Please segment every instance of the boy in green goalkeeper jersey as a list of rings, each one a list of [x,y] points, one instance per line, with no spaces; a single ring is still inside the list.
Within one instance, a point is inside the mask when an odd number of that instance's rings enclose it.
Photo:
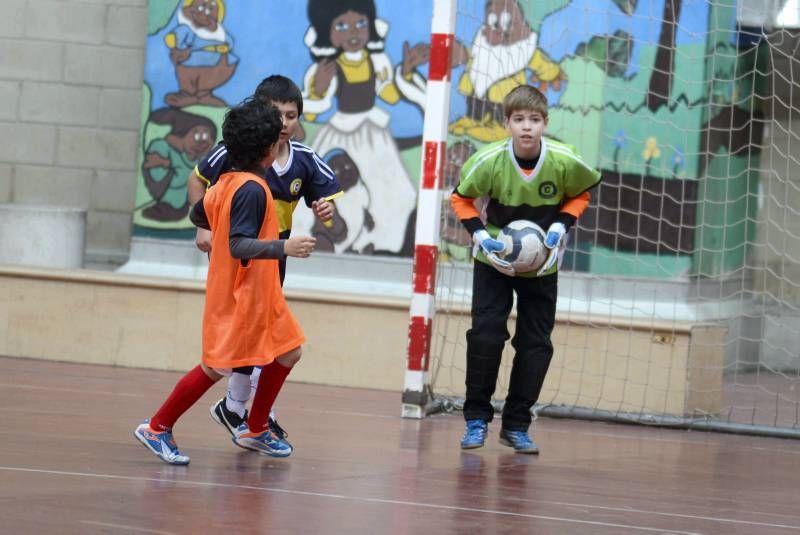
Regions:
[[[516,331],[512,342],[515,352],[507,395],[502,415],[500,442],[521,453],[538,453],[538,448],[528,434],[531,418],[530,410],[538,398],[554,351],[550,338],[555,320],[559,248],[567,233],[589,204],[589,190],[600,182],[600,173],[584,162],[571,146],[542,137],[548,120],[547,99],[532,86],[518,86],[503,101],[506,128],[512,137],[487,145],[470,157],[461,170],[460,182],[451,196],[452,208],[475,242],[471,328],[467,332],[466,398],[463,411],[467,426],[461,442],[463,450],[484,446],[489,423],[493,418],[492,396],[495,390],[504,344],[510,337],[507,326],[515,291],[517,295],[517,313]],[[503,243],[494,238],[505,225],[519,219],[533,221],[546,231],[545,246],[549,251],[546,263],[537,271],[516,274],[510,263],[502,259]],[[489,196],[485,224],[475,207],[475,200],[484,196]]]

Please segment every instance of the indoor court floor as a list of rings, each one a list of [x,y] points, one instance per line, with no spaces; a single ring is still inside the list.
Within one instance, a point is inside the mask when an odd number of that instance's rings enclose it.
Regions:
[[[277,533],[284,534],[626,534],[630,533],[777,534],[800,533],[800,441],[794,440],[542,418],[536,422],[534,436],[542,451],[539,456],[515,454],[497,442],[498,420],[492,423],[487,447],[466,454],[457,447],[464,426],[460,412],[417,421],[400,419],[400,393],[288,383],[277,402],[278,416],[296,450],[288,459],[274,459],[236,448],[225,431],[212,421],[207,408],[225,392],[220,382],[178,422],[174,432],[181,450],[193,459],[188,467],[172,467],[161,462],[132,437],[133,428],[157,409],[181,373],[0,358],[0,533],[129,534]]]

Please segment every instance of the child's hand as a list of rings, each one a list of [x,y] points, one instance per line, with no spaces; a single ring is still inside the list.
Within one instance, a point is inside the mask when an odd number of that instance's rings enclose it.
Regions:
[[[477,248],[480,247],[493,267],[502,273],[508,276],[515,276],[515,270],[509,262],[500,258],[498,254],[504,252],[505,246],[501,241],[491,238],[490,234],[484,229],[476,231],[473,235],[473,240],[475,243],[475,247],[473,251],[473,256],[477,255]]]
[[[333,203],[323,198],[312,202],[312,208],[316,216],[329,228],[332,224],[331,220],[333,216],[334,210]]]
[[[549,249],[554,249],[558,247],[566,232],[566,228],[564,224],[556,221],[549,226],[544,242],[545,247]]]
[[[516,275],[515,268],[507,261],[498,257],[496,253],[486,254],[486,257],[494,268],[503,274],[512,277]]]
[[[295,237],[291,237],[284,242],[284,253],[288,256],[303,258],[310,256],[311,252],[313,252],[316,241],[315,238],[308,236],[299,236]]]
[[[501,241],[491,238],[490,234],[484,229],[476,231],[473,235],[473,240],[476,246],[480,247],[486,255],[500,253],[504,250],[505,246]]]
[[[198,228],[195,241],[197,248],[202,251],[207,253],[211,251],[211,241],[212,235],[211,231],[203,228]]]
[[[556,221],[549,226],[544,242],[545,247],[550,249],[547,259],[538,271],[536,276],[540,276],[552,268],[552,267],[558,260],[559,252],[559,248],[566,234],[566,228],[564,224]]]

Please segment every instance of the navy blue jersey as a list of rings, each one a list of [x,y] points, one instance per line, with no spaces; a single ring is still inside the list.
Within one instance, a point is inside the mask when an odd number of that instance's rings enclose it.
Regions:
[[[235,192],[230,211],[229,238],[242,237],[256,239],[266,214],[267,206],[267,198],[263,188],[249,180]],[[210,230],[208,219],[205,210],[203,199],[193,206],[191,217],[192,222],[198,226]]]
[[[292,225],[292,214],[301,197],[305,200],[306,205],[310,207],[313,201],[321,199],[331,200],[342,194],[342,189],[333,172],[312,149],[298,142],[289,140],[289,158],[282,168],[276,160],[266,174],[266,180],[275,202],[281,236],[286,237]],[[231,170],[224,143],[219,143],[196,165],[195,174],[211,187],[221,175]]]

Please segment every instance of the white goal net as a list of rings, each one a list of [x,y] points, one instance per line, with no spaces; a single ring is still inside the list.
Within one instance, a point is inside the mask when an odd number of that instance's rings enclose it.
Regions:
[[[450,195],[464,161],[482,146],[503,136],[501,100],[513,86],[529,82],[545,92],[550,106],[547,136],[573,145],[604,176],[588,207],[571,233],[560,274],[554,356],[536,409],[544,413],[793,436],[800,436],[800,37],[797,1],[735,2],[731,0],[460,0],[456,20],[443,200]],[[471,293],[471,241],[445,202],[442,213],[430,371],[432,395],[459,405],[464,395],[465,355]],[[495,400],[502,404],[514,350],[507,343]]]

